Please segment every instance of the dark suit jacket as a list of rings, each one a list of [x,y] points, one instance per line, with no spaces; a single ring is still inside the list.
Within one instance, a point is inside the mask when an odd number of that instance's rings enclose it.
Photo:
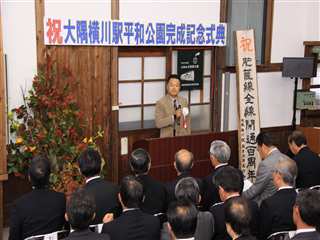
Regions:
[[[213,204],[221,202],[217,187],[213,184],[213,178],[219,170],[220,170],[229,165],[223,165],[213,170],[213,172],[209,175],[203,179],[203,188],[202,205],[201,203],[203,211],[208,211]],[[243,174],[239,169],[239,173],[242,177],[243,179]]]
[[[158,218],[148,214],[144,213],[139,209],[134,209],[136,210],[131,210],[123,212],[121,216],[112,221],[108,223],[103,225],[102,232],[109,234],[112,240],[160,240],[160,224]]]
[[[316,231],[312,232],[300,233],[296,235],[292,238],[290,239],[293,240],[320,240],[320,233]]]
[[[109,235],[105,234],[99,234],[95,232],[93,232],[88,229],[84,230],[78,231],[75,231],[69,234],[69,236],[63,240],[110,240],[110,239]]]
[[[45,234],[60,230],[62,230],[65,224],[64,215],[66,210],[65,195],[62,193],[55,192],[47,189],[34,189],[17,200],[14,204],[13,208],[11,212],[10,221],[10,227],[9,240],[21,240],[31,236]]]
[[[171,202],[176,200],[175,195],[175,188],[177,183],[180,179],[188,177],[193,177],[188,173],[181,173],[175,180],[166,183],[166,187],[168,195],[167,197],[168,199],[168,205]],[[202,195],[203,189],[203,184],[201,179],[197,178],[195,178],[199,186],[200,192],[201,196]]]
[[[117,186],[101,178],[97,178],[90,181],[84,186],[84,190],[94,197],[96,206],[96,216],[92,223],[90,224],[97,224],[102,223],[103,218],[106,213],[114,213],[117,217],[121,212],[120,208],[121,209],[120,205],[118,201],[118,194],[119,190]]]
[[[144,195],[145,197],[143,202],[141,206],[141,209],[145,212],[151,214],[162,213],[166,213],[167,208],[166,203],[167,205],[167,194],[166,189],[163,184],[157,181],[151,177],[147,175],[141,175],[136,178],[142,183],[144,190]]]
[[[206,212],[199,211],[197,217],[197,223],[196,230],[194,236],[196,240],[211,240],[214,235],[214,221],[213,217],[211,213],[206,211]],[[168,226],[168,222],[167,222],[163,224],[163,227],[161,231],[161,240],[170,240],[170,236]]]
[[[224,204],[225,203],[221,202],[213,205],[210,209],[210,211],[213,215],[214,221],[214,228],[215,232],[214,236],[214,240],[231,240],[231,237],[228,235],[225,224]],[[259,220],[260,218],[259,213],[259,209],[257,203],[251,200],[247,200],[252,216],[251,222],[250,225],[250,230],[253,236],[258,236],[259,226]]]
[[[241,236],[235,239],[236,240],[255,240],[257,239],[253,236],[249,235],[245,235]]]
[[[303,147],[299,152],[294,158],[297,164],[298,170],[298,175],[296,181],[296,187],[299,188],[307,188],[316,185],[320,185],[320,160],[319,156],[315,153],[311,151],[308,147]]]
[[[294,205],[297,193],[296,193],[295,189],[283,189],[278,191],[272,196],[268,198],[263,201],[260,207],[260,239],[266,239],[271,234],[277,232],[295,230],[295,226],[293,222],[292,209]]]

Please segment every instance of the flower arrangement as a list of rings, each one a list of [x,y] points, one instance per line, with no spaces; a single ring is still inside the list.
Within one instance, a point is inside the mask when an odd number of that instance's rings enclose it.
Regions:
[[[50,181],[51,186],[54,190],[69,193],[83,183],[83,179],[80,174],[76,160],[83,149],[90,147],[98,149],[96,142],[103,137],[103,132],[100,128],[94,136],[84,137],[85,122],[82,114],[70,89],[70,85],[66,83],[62,90],[54,86],[55,73],[52,66],[48,66],[45,74],[40,73],[34,77],[32,87],[27,96],[23,93],[24,104],[8,113],[11,140],[7,146],[8,169],[8,173],[12,173],[18,176],[26,176],[30,160],[37,154],[45,154],[51,162],[52,170]],[[67,77],[71,77],[70,73]]]

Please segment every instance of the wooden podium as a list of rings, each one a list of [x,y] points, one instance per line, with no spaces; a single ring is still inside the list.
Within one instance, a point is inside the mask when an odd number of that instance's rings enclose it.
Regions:
[[[228,143],[231,149],[238,149],[237,131],[231,131],[233,132],[213,133],[207,133],[194,135],[162,138],[154,138],[136,141],[133,145],[133,149],[142,148],[148,151],[151,157],[151,167],[150,174],[157,179],[163,181],[168,181],[176,178],[176,172],[173,165],[175,153],[182,148],[189,150],[194,154],[194,165],[192,171],[192,175],[196,177],[203,177],[207,175],[212,171],[212,167],[209,158],[210,143],[214,140],[222,140]],[[232,152],[229,163],[238,168],[238,152]]]
[[[307,139],[307,144],[310,149],[315,152],[319,154],[320,154],[320,128],[316,127],[299,127],[298,130],[302,131],[306,137]]]

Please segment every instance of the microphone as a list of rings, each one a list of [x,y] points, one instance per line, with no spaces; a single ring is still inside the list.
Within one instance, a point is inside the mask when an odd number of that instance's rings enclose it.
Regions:
[[[189,115],[189,109],[187,107],[183,107],[185,108],[182,108],[183,124],[183,128],[185,128],[186,130],[187,126],[187,121],[186,117]]]
[[[179,103],[177,99],[174,99],[174,108],[175,112],[180,109],[181,109],[181,105]],[[180,124],[180,120],[179,122],[176,116],[177,115],[174,115],[175,120],[177,125],[179,126]]]
[[[174,102],[174,107],[175,111],[179,109],[181,109],[181,105],[179,104],[178,100],[175,99]]]

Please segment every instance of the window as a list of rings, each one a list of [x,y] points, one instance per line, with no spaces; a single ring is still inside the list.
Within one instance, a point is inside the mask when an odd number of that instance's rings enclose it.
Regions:
[[[255,40],[256,56],[257,64],[261,64],[264,63],[264,58],[265,34],[266,6],[266,0],[228,0],[228,34],[226,52],[226,66],[235,66],[235,38],[234,31],[238,30],[253,29],[255,30]]]
[[[310,90],[315,92],[316,94],[316,108],[319,109],[320,109],[320,64],[318,64],[317,71],[317,77],[312,78],[311,81]]]
[[[167,64],[168,59],[165,50],[159,51],[154,51],[150,50],[144,50],[134,49],[134,51],[119,51],[118,67],[119,111],[119,129],[123,131],[147,128],[155,128],[154,118],[156,101],[166,94],[166,72],[177,73],[177,50],[173,49],[172,53],[171,66]],[[212,50],[204,50],[204,65],[203,90],[183,91],[180,94],[186,98],[189,102],[192,119],[192,130],[195,131],[211,130],[211,106],[210,102],[211,94],[211,58]]]
[[[121,52],[118,60],[119,62],[119,88],[119,105],[120,109],[119,114],[119,126],[120,130],[128,130],[155,127],[154,120],[155,102],[165,94],[166,57],[161,53],[156,56],[146,53],[141,56],[121,56]]]

